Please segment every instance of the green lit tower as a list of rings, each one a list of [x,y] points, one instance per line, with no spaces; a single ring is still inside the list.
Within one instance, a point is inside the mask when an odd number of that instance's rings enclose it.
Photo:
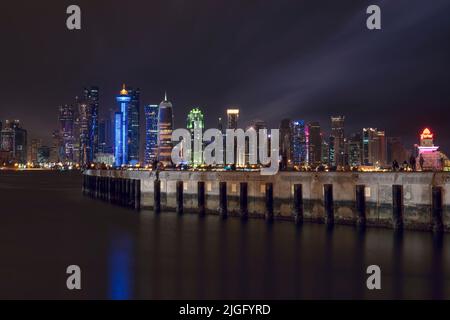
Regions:
[[[194,141],[197,139],[202,139],[202,135],[204,130],[204,116],[202,112],[199,108],[193,108],[189,113],[187,119],[187,129],[191,131],[192,143],[191,163],[195,166],[201,165],[203,163],[202,144],[200,144],[197,146],[194,145]]]

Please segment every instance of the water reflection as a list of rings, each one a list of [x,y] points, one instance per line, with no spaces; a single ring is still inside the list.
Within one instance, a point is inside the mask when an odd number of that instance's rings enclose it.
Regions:
[[[134,211],[82,196],[79,189],[80,181],[77,176],[51,173],[4,174],[0,194],[5,200],[1,211],[15,213],[1,215],[0,232],[0,249],[3,265],[0,271],[0,298],[38,298],[43,296],[54,298],[74,298],[73,294],[60,290],[66,279],[54,278],[70,264],[75,263],[83,267],[83,289],[76,298],[143,299],[322,299],[326,298],[415,299],[450,299],[450,234],[438,236],[427,232],[404,231],[399,233],[388,229],[369,228],[361,230],[351,226],[335,226],[329,229],[325,225],[306,223],[299,227],[290,222],[275,221],[272,225],[261,219],[242,220],[230,217],[224,220],[217,216],[179,215],[163,211],[159,216],[148,210]],[[382,273],[382,290],[368,290],[366,268],[373,264],[379,265]],[[22,197],[12,185],[20,187],[27,196],[27,202]],[[29,270],[29,265],[40,266],[35,273]],[[48,185],[59,185],[49,193]]]
[[[130,235],[125,232],[125,233],[116,234],[112,240],[109,257],[109,262],[108,266],[109,270],[109,298],[115,300],[123,300],[133,298],[133,274],[132,270],[133,262],[134,245]]]

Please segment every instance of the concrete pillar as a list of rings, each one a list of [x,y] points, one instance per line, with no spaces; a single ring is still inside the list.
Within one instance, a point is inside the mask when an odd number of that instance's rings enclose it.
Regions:
[[[393,185],[392,188],[393,213],[393,228],[396,229],[402,229],[403,227],[403,189],[402,185]]]
[[[176,184],[176,212],[179,214],[183,214],[183,181],[177,181]]]
[[[219,214],[224,218],[228,217],[227,216],[227,183],[225,182],[219,182]]]
[[[239,201],[240,215],[242,219],[247,219],[248,217],[248,183],[246,182],[241,182],[240,185],[240,192]]]
[[[161,182],[159,179],[155,179],[157,180],[154,180],[154,206],[153,206],[155,214],[156,213],[160,213],[161,211]]]
[[[96,176],[95,177],[95,198],[99,198],[100,182],[100,177]]]
[[[119,180],[121,180],[120,185],[121,185],[120,190],[121,190],[120,195],[120,204],[123,206],[125,206],[126,200],[126,179],[122,178]]]
[[[82,192],[83,196],[85,194],[86,184],[86,176],[84,173],[82,176]]]
[[[331,184],[324,184],[324,199],[325,219],[325,223],[329,225],[333,225],[334,223],[334,214],[333,193],[333,185]]]
[[[299,225],[303,223],[303,216],[304,212],[303,205],[303,199],[302,184],[294,184],[294,214],[295,222],[298,226]]]
[[[129,207],[134,209],[135,205],[134,200],[135,202],[135,186],[134,179],[128,179],[129,189],[129,196],[128,205]]]
[[[432,189],[432,224],[433,222],[432,228],[433,232],[440,233],[443,231],[442,202],[442,187],[437,186],[433,186]]]
[[[107,198],[108,202],[111,202],[112,196],[112,190],[113,186],[112,181],[113,183],[113,179],[112,177],[108,177],[108,196]]]
[[[356,202],[357,220],[356,225],[359,227],[365,227],[366,223],[366,208],[365,189],[365,185],[356,185],[356,191],[355,189],[356,195]]]
[[[135,194],[134,205],[134,209],[139,210],[140,210],[141,200],[141,181],[140,179],[136,179],[135,181],[134,179],[135,189]]]
[[[274,212],[273,211],[274,206],[273,191],[273,183],[266,183],[265,186],[265,202],[266,212],[265,216],[266,220],[270,222],[273,221]]]
[[[201,181],[200,180],[197,184],[197,198],[199,214],[201,215],[205,215],[205,182]]]

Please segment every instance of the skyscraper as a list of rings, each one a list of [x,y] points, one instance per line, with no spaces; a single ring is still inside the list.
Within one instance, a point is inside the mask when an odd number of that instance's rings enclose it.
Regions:
[[[146,129],[145,134],[146,138],[145,145],[145,164],[151,164],[157,159],[158,145],[158,119],[159,105],[146,105],[144,109],[145,109],[145,115]]]
[[[385,135],[385,131],[380,131],[375,128],[363,128],[363,140],[362,144],[363,154],[363,164],[366,165],[372,166],[376,165],[381,166],[386,165],[387,155],[387,147]]]
[[[348,161],[350,166],[355,167],[361,166],[362,164],[362,137],[361,133],[353,133],[348,140],[348,156],[349,160]]]
[[[166,166],[171,164],[171,158],[172,144],[171,137],[173,129],[173,107],[171,102],[167,98],[167,94],[165,94],[164,100],[160,103],[159,107],[158,118],[158,161]]]
[[[1,143],[0,148],[4,154],[2,156],[3,160],[9,161],[13,161],[19,163],[25,164],[27,161],[27,131],[20,126],[20,120],[6,120],[4,125],[1,131]]]
[[[293,161],[294,165],[303,165],[307,163],[307,154],[308,150],[307,139],[307,131],[304,120],[295,120],[292,125],[292,137],[293,157]]]
[[[239,111],[239,109],[227,109],[227,129],[237,129],[238,125]]]
[[[317,122],[312,122],[308,124],[308,131],[309,135],[308,144],[308,161],[311,166],[317,166],[321,164],[322,152],[322,140],[320,124]]]
[[[122,89],[116,99],[119,105],[119,111],[115,113],[115,147],[114,145],[115,165],[118,166],[125,165],[129,164],[129,159],[128,155],[129,149],[129,145],[131,141],[129,135],[130,132],[128,128],[129,126],[129,120],[128,113],[130,109],[129,105],[132,99],[129,93],[124,84]]]
[[[131,100],[128,106],[127,116],[128,118],[128,137],[129,141],[128,154],[128,164],[134,165],[140,162],[139,156],[140,136],[140,88],[134,89],[130,87],[127,90]]]
[[[37,163],[38,161],[38,150],[41,146],[42,144],[42,140],[40,139],[32,139],[31,142],[31,144],[28,149],[28,161],[31,163]]]
[[[344,124],[345,116],[332,116],[331,119],[331,135],[334,139],[333,138],[334,148],[334,159],[331,165],[340,166],[345,166],[345,153],[344,128]],[[331,145],[331,139],[330,142]]]
[[[199,108],[193,108],[189,113],[187,117],[187,128],[191,133],[191,151],[192,149],[190,162],[195,166],[203,164],[203,149],[202,147],[203,143],[199,144],[196,149],[196,144],[194,144],[194,140],[202,141],[203,132],[205,125],[204,120],[204,116],[202,112]]]
[[[74,113],[73,106],[69,105],[59,106],[59,134],[62,140],[62,153],[60,156],[61,161],[66,162],[73,162],[74,158],[74,139],[75,141],[74,132]]]
[[[99,88],[93,85],[92,87],[84,89],[84,93],[83,98],[84,102],[88,105],[89,110],[88,127],[88,143],[89,145],[87,149],[90,152],[87,156],[89,163],[93,161],[96,153],[98,152],[98,127],[99,105]]]
[[[281,163],[282,169],[285,169],[292,165],[293,158],[292,141],[292,121],[289,119],[283,119],[281,122],[279,129],[280,129],[280,147]]]

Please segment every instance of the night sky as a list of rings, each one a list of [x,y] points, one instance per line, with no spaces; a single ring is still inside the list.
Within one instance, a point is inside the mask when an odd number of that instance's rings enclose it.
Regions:
[[[238,106],[241,110],[240,126],[244,127],[252,119],[265,119],[270,127],[277,128],[281,119],[287,117],[319,122],[328,133],[331,115],[346,115],[346,134],[369,126],[385,129],[388,136],[402,136],[408,145],[416,142],[420,130],[427,125],[436,133],[436,142],[450,152],[450,131],[447,125],[450,115],[450,0],[333,1],[269,0],[138,0],[118,1],[114,0],[32,1],[17,0],[2,3],[0,10],[0,32],[2,43],[0,53],[0,119],[20,119],[32,138],[39,137],[48,141],[52,130],[57,128],[57,105],[73,102],[84,86],[99,85],[101,92],[101,113],[115,106],[115,97],[123,82],[142,90],[141,104],[159,104],[166,89],[174,107],[176,128],[184,126],[188,110],[196,105],[205,111],[207,126],[215,128],[218,116],[224,117],[227,106]],[[366,27],[366,7],[375,3],[382,8],[382,31],[369,31]],[[80,5],[82,12],[82,31],[69,31],[66,27],[66,7],[71,4]]]

